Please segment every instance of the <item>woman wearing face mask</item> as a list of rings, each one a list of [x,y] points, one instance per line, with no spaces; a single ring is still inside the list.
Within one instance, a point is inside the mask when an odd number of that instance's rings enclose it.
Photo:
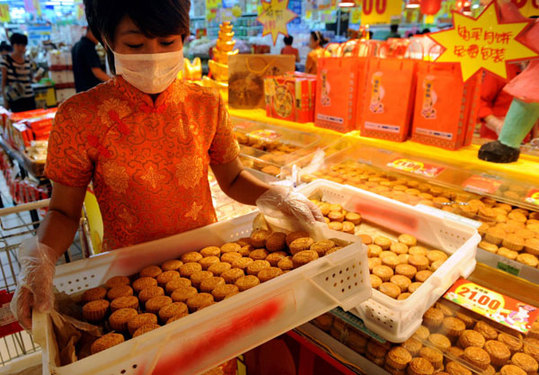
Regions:
[[[270,187],[245,172],[238,158],[239,147],[235,139],[225,106],[217,92],[177,80],[183,61],[183,41],[189,34],[189,0],[85,0],[86,15],[93,32],[107,48],[109,61],[116,71],[114,78],[66,101],[58,110],[50,137],[46,173],[53,182],[53,193],[48,212],[39,229],[37,239],[22,246],[19,253],[21,271],[18,277],[18,288],[12,302],[12,309],[24,327],[31,327],[31,309],[47,312],[53,307],[52,281],[56,261],[70,245],[77,229],[83,201],[88,184],[92,181],[102,214],[104,226],[104,248],[110,250],[160,238],[207,225],[216,221],[207,175],[210,166],[223,191],[241,203],[259,206],[263,210],[277,210],[306,222],[324,221],[317,208],[303,196],[278,187]]]
[[[317,63],[319,58],[322,57],[329,56],[329,53],[322,47],[328,42],[321,33],[320,31],[311,31],[310,43],[309,45],[311,49],[307,57],[305,69],[305,72],[311,74],[317,74]]]

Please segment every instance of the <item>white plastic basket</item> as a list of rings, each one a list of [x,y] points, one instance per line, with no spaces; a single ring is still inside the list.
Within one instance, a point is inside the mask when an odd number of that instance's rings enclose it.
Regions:
[[[318,195],[325,202],[340,204],[347,210],[359,213],[364,220],[394,232],[411,234],[424,243],[451,254],[447,261],[414,293],[404,301],[395,300],[374,289],[370,299],[360,304],[350,311],[360,317],[371,331],[392,342],[404,342],[420,327],[424,312],[460,277],[468,277],[474,269],[476,264],[475,257],[478,243],[482,239],[468,219],[460,221],[455,220],[456,215],[448,215],[443,211],[424,206],[413,207],[354,187],[341,185],[325,180],[317,180],[300,188],[299,191],[308,196]]]
[[[342,234],[323,228],[320,234],[326,238],[335,238],[354,243],[338,251],[170,324],[69,365],[58,367],[55,361],[57,354],[49,315],[35,313],[33,323],[35,339],[43,346],[43,372],[59,375],[138,374],[196,374],[209,369],[338,306],[348,310],[369,298],[371,294],[366,249],[355,236]],[[59,290],[69,294],[100,285],[112,276],[134,274],[147,265],[160,263],[168,259],[175,258],[186,252],[235,240],[250,235],[253,221],[258,213],[254,213],[170,237],[103,254],[77,262],[57,267],[54,284]]]

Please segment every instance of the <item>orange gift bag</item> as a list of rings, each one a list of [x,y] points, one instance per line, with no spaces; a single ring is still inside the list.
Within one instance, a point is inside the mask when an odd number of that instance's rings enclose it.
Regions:
[[[315,126],[331,129],[344,133],[357,129],[358,120],[361,114],[360,106],[358,106],[362,99],[362,84],[366,73],[368,57],[366,57],[371,48],[367,41],[352,40],[334,48],[333,57],[319,58],[316,91]]]
[[[463,82],[459,63],[433,63],[424,63],[419,66],[417,74],[417,91],[413,121],[412,140],[421,143],[452,150],[470,144],[476,122],[480,93],[480,76],[476,75],[470,78],[467,82]]]
[[[405,59],[386,58],[388,59],[372,58],[369,62],[366,78],[362,108],[363,114],[360,125],[362,136],[378,138],[401,142],[405,140],[408,136],[413,110],[415,88],[414,75],[417,61]]]

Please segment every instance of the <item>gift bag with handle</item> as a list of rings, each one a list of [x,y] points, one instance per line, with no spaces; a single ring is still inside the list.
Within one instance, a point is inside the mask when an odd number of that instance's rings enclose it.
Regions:
[[[360,127],[362,136],[385,139],[402,142],[408,137],[414,101],[415,87],[414,77],[417,61],[408,59],[386,58],[370,58],[366,78],[362,108],[362,120]]]
[[[360,82],[364,80],[367,64],[367,57],[362,55],[364,50],[368,50],[364,41],[352,40],[340,46],[332,57],[320,58],[318,62],[318,69],[316,89],[315,126],[331,129],[344,133],[357,129],[359,111],[358,103],[362,97]]]
[[[417,74],[417,91],[412,130],[412,140],[421,143],[453,150],[470,143],[476,121],[479,98],[479,88],[478,75],[470,78],[467,82],[463,82],[459,63],[447,63],[425,62],[419,66]]]

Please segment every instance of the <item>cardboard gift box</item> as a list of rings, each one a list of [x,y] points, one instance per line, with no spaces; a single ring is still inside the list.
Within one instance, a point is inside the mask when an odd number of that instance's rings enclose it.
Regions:
[[[312,75],[297,73],[281,76],[269,77],[264,80],[264,90],[267,116],[285,120],[303,123],[314,121],[314,108],[316,88],[316,76]]]

